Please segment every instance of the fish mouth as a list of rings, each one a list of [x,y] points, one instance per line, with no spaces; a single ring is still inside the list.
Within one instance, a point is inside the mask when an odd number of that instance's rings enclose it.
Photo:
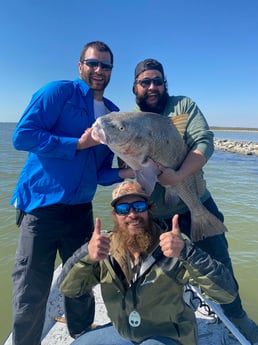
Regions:
[[[92,134],[91,134],[93,139],[95,140],[99,140],[102,144],[107,144],[107,138],[105,132],[103,128],[100,124],[98,120],[96,120],[92,127]]]

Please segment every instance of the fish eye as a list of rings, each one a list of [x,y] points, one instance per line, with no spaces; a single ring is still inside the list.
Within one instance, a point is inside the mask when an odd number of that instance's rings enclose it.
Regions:
[[[124,126],[120,125],[119,127],[119,131],[124,131]]]

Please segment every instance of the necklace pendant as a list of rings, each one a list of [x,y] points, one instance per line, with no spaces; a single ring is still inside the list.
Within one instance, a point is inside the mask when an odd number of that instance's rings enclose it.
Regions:
[[[128,321],[130,326],[132,327],[136,327],[140,326],[141,322],[141,318],[140,314],[136,311],[135,310],[130,313]]]

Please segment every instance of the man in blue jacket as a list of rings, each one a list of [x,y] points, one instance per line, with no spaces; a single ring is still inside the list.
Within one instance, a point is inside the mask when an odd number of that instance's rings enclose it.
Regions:
[[[39,345],[44,323],[46,305],[53,274],[56,255],[58,250],[63,263],[84,243],[90,239],[94,227],[92,209],[92,202],[98,184],[107,185],[122,181],[125,177],[132,177],[129,169],[120,169],[112,168],[113,154],[106,145],[101,145],[91,138],[91,127],[96,118],[109,112],[120,110],[111,101],[103,97],[104,91],[109,82],[113,66],[113,53],[104,42],[94,41],[84,46],[78,64],[80,78],[73,81],[60,81],[50,82],[35,93],[16,127],[13,137],[14,147],[18,150],[28,151],[28,157],[19,179],[11,201],[17,211],[17,224],[21,229],[13,274],[13,345]],[[89,293],[79,298],[65,298],[66,318],[70,335],[75,338],[86,331],[90,326],[94,318],[95,305],[93,295]]]

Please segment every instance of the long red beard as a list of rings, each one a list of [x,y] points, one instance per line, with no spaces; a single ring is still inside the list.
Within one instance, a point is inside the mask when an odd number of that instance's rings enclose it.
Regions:
[[[118,238],[120,250],[122,250],[126,252],[130,249],[134,251],[137,251],[141,253],[146,253],[151,246],[156,236],[153,236],[152,226],[150,222],[146,223],[143,223],[142,228],[139,228],[138,232],[136,234],[132,234],[127,230],[126,225],[122,224],[123,225],[119,224],[118,223],[115,218],[115,224],[113,230],[113,231]]]

